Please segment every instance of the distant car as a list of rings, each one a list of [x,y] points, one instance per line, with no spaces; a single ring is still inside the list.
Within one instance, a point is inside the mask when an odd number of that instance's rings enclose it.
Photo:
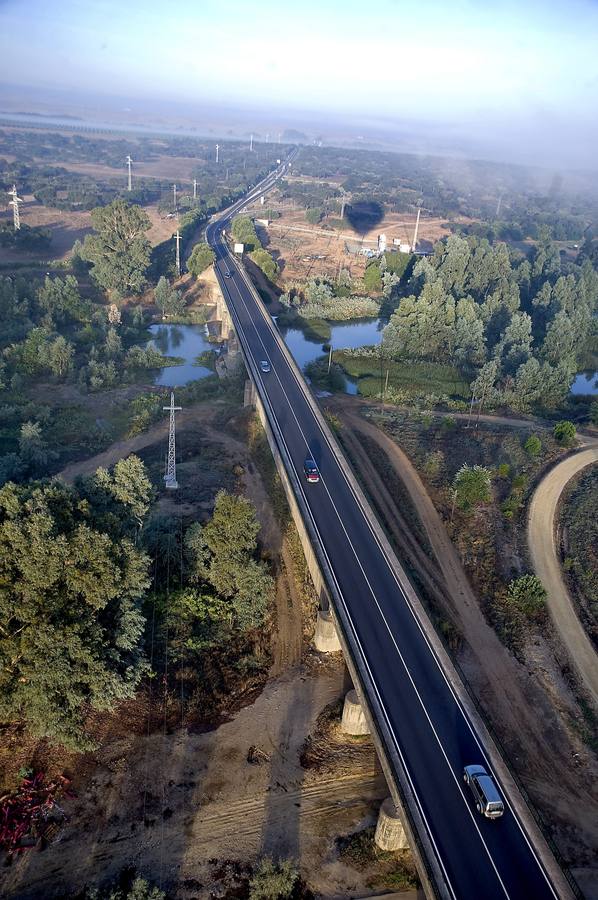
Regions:
[[[487,818],[493,819],[502,816],[504,812],[504,803],[492,778],[481,765],[469,765],[465,767],[463,776],[465,783],[469,785],[475,801],[477,811]]]
[[[224,277],[230,278],[232,274],[232,272],[230,271],[225,271],[224,273]]]
[[[319,470],[316,463],[312,458],[309,457],[305,459],[303,468],[305,476],[308,482],[314,483],[319,482],[320,478]]]
[[[268,373],[271,371],[271,367],[270,363],[266,360],[261,360],[260,363],[260,368],[263,373]]]

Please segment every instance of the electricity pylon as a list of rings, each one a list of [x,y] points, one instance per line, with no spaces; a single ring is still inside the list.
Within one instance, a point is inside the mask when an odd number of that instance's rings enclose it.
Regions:
[[[216,155],[216,163],[220,162],[219,161],[219,144],[217,144],[215,145]]]
[[[130,193],[132,189],[132,168],[131,170],[132,163],[132,159],[129,154],[126,158],[128,169],[128,185],[127,189]]]
[[[8,205],[13,206],[13,222],[15,230],[20,230],[20,221],[19,204],[24,201],[20,198],[19,199],[17,192],[16,185],[13,185],[12,190],[7,192],[12,198]]]
[[[178,228],[175,235],[176,249],[176,267],[177,277],[180,278],[181,274],[180,247],[180,242],[181,238],[180,233]]]
[[[176,478],[176,452],[175,429],[175,412],[181,410],[182,408],[174,405],[174,392],[171,392],[170,406],[162,408],[166,411],[169,411],[170,415],[169,433],[168,454],[166,468],[166,472],[164,477],[165,487],[168,489],[178,489],[178,484]]]

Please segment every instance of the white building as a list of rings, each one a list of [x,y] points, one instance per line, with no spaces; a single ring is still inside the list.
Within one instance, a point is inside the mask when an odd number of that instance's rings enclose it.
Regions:
[[[386,251],[387,243],[387,239],[385,234],[379,234],[378,237],[378,253],[381,254]]]

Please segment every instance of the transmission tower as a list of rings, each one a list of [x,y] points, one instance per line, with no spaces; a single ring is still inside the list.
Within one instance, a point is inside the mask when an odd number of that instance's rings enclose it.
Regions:
[[[166,411],[169,411],[170,415],[169,433],[168,454],[166,468],[166,472],[164,477],[165,487],[168,489],[178,489],[178,484],[176,478],[176,453],[175,430],[175,412],[182,409],[174,405],[174,392],[171,392],[170,406],[162,408]]]
[[[217,144],[215,145],[216,155],[216,163],[220,162],[219,161],[219,144]]]
[[[421,206],[418,206],[417,213],[417,217],[415,226],[413,239],[412,252],[416,252],[418,232],[421,212]]]
[[[180,233],[178,228],[175,235],[176,249],[176,267],[177,277],[180,278],[181,274],[180,249],[180,242],[181,238]]]
[[[17,192],[16,185],[13,185],[12,190],[7,192],[13,198],[8,204],[13,207],[13,221],[15,230],[20,230],[20,223],[19,204],[24,201],[20,198],[19,199]]]
[[[193,182],[193,199],[196,200],[197,198],[197,179],[194,179]]]
[[[130,193],[132,189],[132,168],[131,170],[132,163],[132,159],[129,154],[126,158],[128,169],[128,185],[127,189]]]

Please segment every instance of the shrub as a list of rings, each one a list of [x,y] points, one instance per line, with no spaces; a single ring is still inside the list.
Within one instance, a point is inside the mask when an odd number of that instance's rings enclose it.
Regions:
[[[477,465],[470,467],[465,463],[456,474],[453,482],[457,503],[462,510],[469,511],[478,505],[487,502],[491,495],[491,473],[487,468]]]
[[[568,420],[563,420],[556,423],[553,430],[553,436],[561,446],[568,447],[572,446],[575,440],[576,432],[575,424]]]
[[[542,445],[540,439],[534,434],[529,436],[524,445],[524,449],[528,455],[532,458],[536,458],[540,454],[542,449]]]
[[[285,900],[291,896],[299,880],[299,874],[293,863],[289,860],[282,860],[276,864],[271,858],[266,857],[259,864],[250,882],[249,893],[250,900]]]
[[[540,579],[536,575],[527,574],[511,581],[508,587],[507,597],[509,602],[522,612],[528,619],[537,619],[542,615],[545,609],[545,602],[547,593]]]

